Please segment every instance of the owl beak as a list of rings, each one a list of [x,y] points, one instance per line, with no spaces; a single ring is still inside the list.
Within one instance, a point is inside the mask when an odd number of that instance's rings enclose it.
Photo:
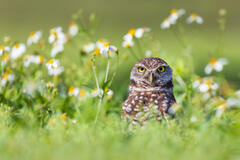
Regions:
[[[153,80],[153,73],[151,73],[149,79],[150,84],[152,84]]]

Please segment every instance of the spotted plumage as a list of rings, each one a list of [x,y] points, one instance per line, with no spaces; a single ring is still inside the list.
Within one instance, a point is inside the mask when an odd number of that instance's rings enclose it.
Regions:
[[[125,119],[131,120],[133,125],[138,123],[142,124],[146,123],[150,119],[161,120],[162,118],[166,119],[166,114],[171,114],[168,113],[169,109],[175,101],[173,93],[172,75],[172,71],[168,64],[163,60],[159,58],[144,58],[137,63],[132,69],[130,77],[129,94],[128,98],[127,98],[122,107],[122,117]]]

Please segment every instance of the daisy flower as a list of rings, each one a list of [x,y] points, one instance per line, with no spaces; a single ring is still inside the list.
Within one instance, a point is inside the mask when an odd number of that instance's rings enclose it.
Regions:
[[[171,24],[171,23],[169,19],[170,18],[165,18],[163,22],[161,24],[161,29],[165,29],[170,28]]]
[[[11,51],[10,55],[11,59],[16,59],[26,52],[26,48],[24,44],[22,43],[18,44],[15,44]]]
[[[81,100],[87,97],[87,91],[84,89],[80,89],[78,94],[78,98]]]
[[[150,28],[144,28],[146,27],[142,28],[137,28],[135,32],[134,36],[139,39],[140,38],[142,37],[145,32],[149,32],[150,30]]]
[[[88,43],[83,46],[83,50],[88,53],[93,52],[95,48],[95,44],[93,43]]]
[[[194,88],[198,88],[202,82],[203,81],[201,77],[198,77],[192,84],[193,89]]]
[[[54,83],[50,82],[47,82],[46,84],[47,88],[51,88],[54,87]]]
[[[239,104],[239,100],[237,99],[232,98],[228,98],[228,99],[224,101],[216,107],[216,115],[217,117],[221,117],[224,111],[228,108],[232,106],[238,105]]]
[[[211,95],[215,95],[216,91],[219,87],[217,83],[212,80],[214,79],[210,78],[204,78],[198,88],[199,92],[203,93],[204,95],[203,94],[204,99],[208,99]]]
[[[100,49],[104,48],[104,44],[108,41],[104,39],[99,39],[96,43],[96,48]]]
[[[122,44],[123,47],[125,48],[129,48],[133,46],[134,44],[135,43],[131,40],[132,41],[124,41]]]
[[[2,66],[6,64],[9,59],[9,55],[7,54],[3,54],[2,59],[1,66],[2,64]]]
[[[51,50],[51,57],[55,57],[57,54],[64,51],[64,45],[63,44],[55,43],[54,42],[53,47]]]
[[[107,94],[107,99],[112,99],[114,93],[111,89],[107,89],[106,96]]]
[[[9,52],[10,51],[10,47],[2,45],[1,47],[0,45],[0,56],[5,52]]]
[[[74,22],[72,22],[69,27],[68,32],[71,37],[72,37],[76,36],[79,30],[77,24]]]
[[[212,74],[210,73],[214,70],[218,72],[221,72],[223,70],[224,64],[225,66],[228,62],[225,58],[222,58],[218,59],[211,59],[210,61],[205,68],[205,73],[208,74]]]
[[[39,64],[43,62],[43,57],[41,56],[27,56],[24,62],[24,66],[27,67],[32,63],[37,64]]]
[[[79,88],[71,87],[68,89],[68,94],[69,96],[73,96],[77,97],[79,94]]]
[[[60,61],[55,59],[51,59],[47,62],[46,66],[48,70],[48,74],[51,75],[57,75],[61,74],[64,70],[65,69],[61,66],[60,65]]]
[[[41,31],[37,31],[35,32],[31,32],[27,40],[27,45],[30,45],[34,43],[34,44],[38,43],[42,35],[42,32]]]
[[[3,76],[1,80],[1,84],[2,86],[6,85],[7,82],[12,82],[15,78],[16,77],[12,74],[9,73],[11,72],[10,69],[8,69],[3,75]]]
[[[67,40],[67,39],[66,35],[62,32],[62,27],[57,27],[50,30],[49,40],[48,38],[50,44],[55,43],[61,44],[65,44]]]
[[[101,96],[101,98],[103,94],[103,90],[101,89],[98,90],[97,87],[95,90],[94,88],[91,92],[91,96],[94,97]]]
[[[168,18],[170,19],[168,20],[172,23],[170,24],[175,24],[178,18],[179,18],[183,15],[185,14],[185,10],[183,9],[172,9]]]
[[[109,57],[113,58],[115,55],[116,54],[118,53],[118,49],[114,46],[109,44],[111,43],[107,42],[103,45],[105,46],[100,50],[101,55],[106,56],[104,57]]]
[[[203,22],[203,18],[197,14],[193,13],[187,18],[186,22],[187,20],[187,23],[191,24],[191,23],[195,22],[199,24],[202,24]]]

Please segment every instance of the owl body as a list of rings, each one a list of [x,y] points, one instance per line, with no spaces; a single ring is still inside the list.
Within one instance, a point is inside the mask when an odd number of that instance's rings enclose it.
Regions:
[[[166,119],[166,114],[170,114],[169,109],[175,101],[173,93],[172,75],[172,71],[166,62],[159,58],[146,58],[139,61],[132,69],[130,79],[129,91],[129,95],[122,107],[122,117],[125,119],[130,119],[134,125],[138,123],[142,124],[148,121],[149,119],[160,120],[163,118]]]

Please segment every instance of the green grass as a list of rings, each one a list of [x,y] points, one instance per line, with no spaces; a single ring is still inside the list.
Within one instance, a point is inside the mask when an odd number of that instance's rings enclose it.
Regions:
[[[121,159],[139,160],[144,159],[224,159],[240,159],[239,147],[240,141],[240,116],[239,103],[225,109],[221,117],[217,117],[216,113],[220,104],[231,98],[239,100],[239,96],[236,92],[239,86],[238,56],[239,47],[236,43],[237,36],[227,31],[224,43],[224,48],[218,51],[219,32],[210,32],[198,26],[192,26],[186,29],[188,32],[182,36],[187,47],[182,47],[171,31],[154,31],[140,39],[140,48],[135,45],[132,49],[139,55],[140,51],[151,50],[154,56],[162,58],[168,62],[173,69],[174,92],[179,108],[174,119],[169,119],[169,127],[165,121],[159,122],[149,121],[143,130],[140,126],[132,127],[121,120],[121,107],[128,94],[129,73],[131,68],[137,61],[126,48],[121,47],[123,33],[119,32],[103,33],[119,50],[119,55],[110,60],[109,82],[104,83],[107,59],[102,56],[94,56],[90,53],[83,53],[83,45],[87,42],[95,42],[101,35],[94,33],[90,37],[85,33],[89,31],[80,31],[78,35],[66,43],[64,52],[60,53],[56,57],[64,67],[64,72],[57,76],[50,76],[45,65],[50,58],[51,45],[47,42],[46,38],[41,40],[43,47],[33,45],[27,48],[27,53],[31,55],[40,55],[44,57],[43,64],[31,64],[29,68],[23,67],[24,55],[16,60],[11,60],[1,68],[1,77],[11,69],[10,73],[15,75],[15,80],[0,87],[0,159]],[[203,93],[193,88],[192,84],[198,76],[205,77],[204,68],[210,59],[224,57],[229,60],[229,64],[225,66],[223,72],[210,74],[214,81],[219,84],[219,89],[207,100],[203,98]],[[85,96],[80,100],[73,96],[68,96],[68,90],[71,86],[84,89],[90,94],[92,89],[97,88],[91,64],[95,65],[100,86],[104,91],[106,87],[114,91],[113,98],[108,99],[105,91],[98,120],[94,123],[98,110],[99,97]],[[55,87],[47,87],[47,82],[53,82]],[[12,47],[16,40],[5,43]]]

